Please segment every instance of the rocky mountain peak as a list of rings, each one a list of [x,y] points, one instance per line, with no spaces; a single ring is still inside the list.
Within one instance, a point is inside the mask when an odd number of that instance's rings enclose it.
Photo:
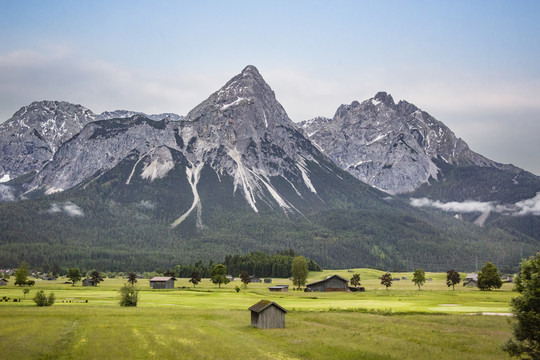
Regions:
[[[376,94],[374,98],[373,97],[374,102],[381,102],[388,106],[393,107],[395,107],[395,103],[391,95],[381,91]]]
[[[88,123],[95,120],[96,115],[91,111],[83,106],[61,101],[36,101],[20,109],[8,120],[0,125],[0,178],[7,181],[28,172],[41,170],[47,162],[51,160],[59,146],[76,134]]]

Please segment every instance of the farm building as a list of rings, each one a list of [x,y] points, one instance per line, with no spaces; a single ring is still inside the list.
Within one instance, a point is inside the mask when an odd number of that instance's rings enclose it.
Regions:
[[[150,286],[154,289],[173,289],[174,287],[174,281],[177,280],[173,277],[155,277],[151,279],[150,280]]]
[[[306,285],[306,291],[317,291],[324,292],[343,291],[345,292],[349,290],[348,285],[348,280],[338,275],[332,275],[323,280],[311,283]]]
[[[85,278],[82,282],[82,286],[95,286],[97,285],[93,279],[89,278]]]
[[[273,301],[266,300],[262,300],[248,308],[251,312],[251,326],[261,329],[281,328],[285,328],[285,315],[288,311]]]
[[[267,288],[272,292],[288,292],[289,288],[289,285],[274,285],[274,286]]]
[[[270,278],[265,278],[264,281],[264,283],[272,283],[272,279]]]
[[[251,283],[262,283],[262,280],[257,276],[253,275],[249,277],[251,278],[250,279]]]
[[[463,286],[475,287],[477,285],[478,279],[478,274],[473,273],[469,273],[463,282]]]
[[[3,278],[0,278],[0,286],[4,286],[8,285],[8,283],[9,281]]]

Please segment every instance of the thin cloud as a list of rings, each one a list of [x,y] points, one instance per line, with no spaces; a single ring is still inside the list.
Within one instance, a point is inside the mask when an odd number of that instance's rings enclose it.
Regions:
[[[84,216],[84,212],[82,208],[75,204],[71,202],[67,202],[63,204],[60,204],[52,203],[50,207],[50,208],[45,212],[50,214],[63,213],[66,215],[73,217],[80,217]]]
[[[449,202],[445,203],[437,200],[431,200],[427,198],[410,198],[410,204],[415,207],[429,207],[439,209],[446,212],[461,213],[483,213],[494,212],[508,215],[517,216],[533,215],[540,216],[540,191],[535,197],[517,202],[514,204],[498,204],[494,202],[465,201],[463,202]]]

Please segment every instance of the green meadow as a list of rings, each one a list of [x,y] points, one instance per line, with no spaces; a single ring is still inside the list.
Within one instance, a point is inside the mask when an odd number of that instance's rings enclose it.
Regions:
[[[480,314],[485,313],[506,314],[510,312],[509,301],[516,293],[512,292],[512,284],[504,284],[500,290],[485,292],[457,285],[455,291],[445,285],[445,273],[426,273],[430,279],[419,291],[411,281],[412,273],[396,273],[391,275],[408,280],[395,281],[387,291],[379,282],[380,270],[356,269],[367,292],[343,293],[307,293],[293,290],[289,279],[273,279],[272,284],[289,284],[291,291],[287,293],[269,293],[267,284],[249,284],[247,289],[236,292],[235,287],[242,284],[237,280],[219,288],[206,279],[194,288],[187,278],[177,280],[173,290],[152,290],[147,279],[137,281],[140,292],[139,306],[132,308],[123,308],[118,305],[118,289],[125,283],[125,279],[107,279],[97,287],[82,287],[80,282],[74,286],[63,284],[65,279],[50,281],[36,280],[36,284],[22,302],[0,302],[0,359],[285,359],[508,359],[499,347],[511,336],[509,317]],[[288,310],[285,329],[262,330],[251,328],[248,307],[262,299],[273,300]],[[56,303],[50,307],[37,307],[31,299],[39,289],[56,294]],[[334,273],[349,279],[354,272],[340,270],[311,273],[309,281],[316,281]],[[0,287],[0,297],[23,298],[22,289],[14,286]]]

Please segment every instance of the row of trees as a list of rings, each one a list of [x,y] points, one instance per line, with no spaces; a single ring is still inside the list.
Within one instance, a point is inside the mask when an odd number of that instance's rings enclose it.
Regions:
[[[481,270],[478,275],[478,280],[476,286],[481,290],[499,289],[502,285],[502,281],[498,269],[494,264],[487,262],[485,266]],[[446,283],[448,287],[452,286],[455,291],[455,286],[461,282],[461,277],[459,273],[453,269],[446,272],[447,276]],[[426,281],[425,271],[421,269],[416,269],[413,273],[413,277],[412,282],[418,287],[419,291]],[[392,275],[388,272],[381,276],[381,284],[385,286],[386,288],[391,287],[393,280]]]

